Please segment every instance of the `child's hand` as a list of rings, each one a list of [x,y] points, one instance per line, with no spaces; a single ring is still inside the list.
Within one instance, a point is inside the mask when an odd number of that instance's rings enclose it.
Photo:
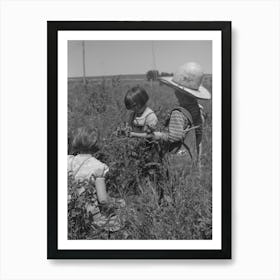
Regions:
[[[154,134],[152,133],[147,133],[146,139],[150,140],[154,140]]]
[[[156,140],[167,140],[164,138],[166,138],[165,134],[161,132],[154,132],[153,135],[153,139]]]
[[[124,125],[126,126],[121,126],[117,128],[116,133],[117,136],[123,136],[130,137],[131,127],[126,124]]]
[[[144,132],[151,134],[156,130],[156,126],[152,124],[145,124],[144,129],[143,128]]]

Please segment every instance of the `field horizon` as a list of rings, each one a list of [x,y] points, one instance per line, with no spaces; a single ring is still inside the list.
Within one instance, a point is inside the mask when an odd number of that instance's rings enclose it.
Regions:
[[[121,80],[125,79],[132,80],[136,80],[140,79],[142,80],[146,80],[146,74],[116,74],[114,75],[108,75],[90,76],[86,76],[86,79],[91,80],[98,80],[107,79],[111,79],[115,77],[119,77]],[[82,80],[83,78],[83,76],[74,76],[72,77],[68,77],[68,81],[72,81],[71,80],[75,81]],[[206,72],[205,77],[212,77],[212,74],[207,73]]]

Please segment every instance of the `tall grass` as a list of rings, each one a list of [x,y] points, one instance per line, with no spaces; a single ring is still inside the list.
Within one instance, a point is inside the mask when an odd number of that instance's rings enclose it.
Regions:
[[[68,223],[69,227],[68,234],[69,239],[212,239],[212,116],[211,101],[202,103],[207,114],[203,137],[202,170],[201,174],[189,167],[178,170],[168,163],[168,156],[163,157],[158,151],[156,144],[147,144],[142,140],[117,137],[114,133],[119,126],[127,120],[127,112],[123,103],[124,95],[129,87],[139,84],[145,88],[150,96],[149,105],[157,113],[161,128],[169,112],[177,104],[172,90],[155,82],[151,83],[144,81],[122,81],[119,76],[108,79],[104,79],[99,82],[94,80],[88,82],[86,88],[80,80],[68,81],[68,139],[70,143],[75,129],[80,126],[96,126],[100,133],[100,140],[99,151],[95,156],[110,166],[110,171],[106,181],[108,191],[111,196],[123,198],[126,202],[126,207],[119,212],[123,222],[123,228],[117,232],[111,233],[105,230],[92,227],[92,217],[87,213],[83,211],[83,204],[89,197],[80,198],[74,197],[68,202]],[[211,76],[205,80],[205,85],[211,92]],[[70,191],[75,187],[75,182],[69,178],[68,187]],[[69,145],[69,154],[73,150]]]

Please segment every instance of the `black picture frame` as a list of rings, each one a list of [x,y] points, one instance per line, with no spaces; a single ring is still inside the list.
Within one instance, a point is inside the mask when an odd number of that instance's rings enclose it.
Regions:
[[[164,22],[136,22],[131,21],[127,22],[101,21],[47,21],[47,90],[48,94],[47,105],[47,111],[48,115],[47,119],[48,145],[48,161],[47,165],[48,171],[47,208],[47,258],[50,259],[231,259],[231,21],[214,21]],[[221,250],[204,249],[200,250],[108,250],[59,250],[58,247],[58,32],[69,30],[130,30],[134,31],[143,30],[161,30],[165,31],[188,30],[217,30],[221,31],[222,37],[222,44],[221,48],[222,52],[222,98],[222,141],[222,172],[222,189],[221,193],[222,197],[222,222],[221,231],[222,246]]]

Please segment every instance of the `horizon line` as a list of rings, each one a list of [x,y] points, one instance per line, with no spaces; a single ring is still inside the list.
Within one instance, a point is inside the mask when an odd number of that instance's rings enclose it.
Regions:
[[[105,75],[89,76],[85,76],[85,78],[98,78],[107,77],[124,76],[146,76],[146,73],[142,74],[115,74]],[[68,76],[68,79],[74,79],[83,78],[83,76]],[[206,73],[203,75],[207,76],[212,75],[212,73]],[[168,73],[167,71],[166,73]]]

